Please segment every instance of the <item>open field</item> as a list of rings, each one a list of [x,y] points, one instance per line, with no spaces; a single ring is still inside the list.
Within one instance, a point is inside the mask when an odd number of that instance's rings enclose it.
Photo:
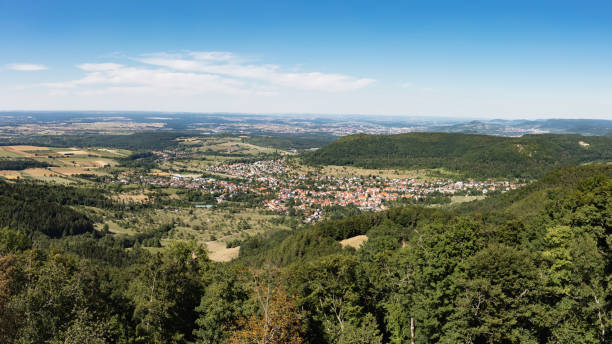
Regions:
[[[30,176],[33,177],[40,177],[55,176],[59,176],[61,175],[57,173],[49,170],[50,169],[44,168],[31,168],[29,169],[23,170],[24,175]]]
[[[360,235],[349,238],[339,241],[343,248],[344,247],[350,246],[356,249],[359,249],[364,243],[368,241],[368,237],[365,235]]]
[[[481,200],[485,198],[487,196],[482,195],[474,196],[469,196],[465,195],[467,196],[452,196],[451,204],[454,204],[468,202],[476,200]]]
[[[20,171],[6,170],[0,170],[0,177],[3,177],[7,179],[16,179],[22,177],[22,173],[21,175]]]
[[[230,261],[238,257],[240,249],[240,247],[226,248],[225,243],[217,241],[210,241],[206,242],[208,253],[209,258],[213,261],[220,262],[225,262]]]
[[[10,146],[0,146],[0,157],[11,157],[9,158],[16,157],[23,157],[24,155],[12,149],[10,149]]]

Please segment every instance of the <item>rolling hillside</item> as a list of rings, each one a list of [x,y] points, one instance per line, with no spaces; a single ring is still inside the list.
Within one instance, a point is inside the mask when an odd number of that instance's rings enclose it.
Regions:
[[[345,136],[318,150],[303,154],[304,163],[315,165],[350,165],[367,168],[403,168],[408,169],[431,168],[442,168],[471,177],[538,177],[557,167],[577,165],[590,162],[607,162],[612,160],[612,137],[606,136],[557,135],[550,134],[542,135],[527,135],[515,138],[454,133],[409,133],[394,135],[371,135],[361,134]]]

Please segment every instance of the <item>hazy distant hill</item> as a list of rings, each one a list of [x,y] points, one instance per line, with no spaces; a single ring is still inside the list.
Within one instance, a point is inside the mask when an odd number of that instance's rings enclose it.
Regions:
[[[590,162],[606,162],[612,160],[612,136],[558,135],[554,134],[528,135],[520,137],[507,137],[451,133],[409,133],[394,135],[370,135],[362,134],[345,136],[318,150],[303,155],[304,162],[311,164],[338,165],[351,165],[368,168],[442,168],[463,173],[467,176],[476,177],[537,177],[556,167],[575,165]]]
[[[531,133],[570,133],[586,135],[612,135],[612,120],[584,119],[546,119],[542,120],[478,120],[447,125],[431,126],[428,131],[437,132],[450,132],[473,133],[508,136],[518,136]]]

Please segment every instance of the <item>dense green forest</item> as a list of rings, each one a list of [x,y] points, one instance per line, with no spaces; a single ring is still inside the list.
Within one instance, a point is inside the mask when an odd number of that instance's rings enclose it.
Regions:
[[[243,241],[239,259],[229,263],[211,263],[204,249],[194,242],[178,242],[157,254],[135,246],[127,251],[115,235],[96,232],[80,234],[66,232],[59,239],[31,233],[39,229],[13,221],[0,230],[0,343],[11,343],[379,343],[611,343],[612,334],[612,165],[589,165],[555,170],[524,188],[469,203],[440,208],[414,206],[398,207],[383,212],[355,214],[289,231],[272,232]],[[23,202],[25,198],[66,206],[102,202],[95,193],[88,198],[75,188],[71,191],[47,189],[38,184],[19,184],[2,184],[2,204]],[[369,239],[360,249],[342,248],[338,240],[365,233]],[[25,187],[32,196],[18,196]],[[37,209],[25,209],[32,215]]]
[[[518,138],[452,133],[410,133],[394,135],[371,135],[361,134],[346,136],[316,151],[305,153],[302,158],[306,163],[320,165],[350,165],[367,168],[392,168],[421,169],[442,168],[474,177],[490,177],[521,178],[538,177],[555,168],[589,162],[604,162],[612,159],[612,136],[553,135],[526,135]]]
[[[102,208],[111,206],[112,202],[102,194],[99,190],[26,182],[11,183],[0,181],[0,227],[5,226],[28,233],[40,232],[51,237],[60,237],[64,235],[79,234],[93,231],[93,222],[87,215],[75,210],[70,206],[93,206]]]
[[[24,170],[30,168],[44,168],[53,166],[45,162],[41,162],[33,159],[21,158],[16,159],[0,159],[0,170]]]

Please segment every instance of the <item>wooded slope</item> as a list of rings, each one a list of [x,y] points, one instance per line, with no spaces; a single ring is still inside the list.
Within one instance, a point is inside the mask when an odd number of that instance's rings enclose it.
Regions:
[[[304,162],[314,165],[350,165],[367,168],[404,168],[408,169],[431,168],[442,168],[471,177],[538,177],[557,167],[571,166],[589,162],[604,162],[612,160],[612,136],[552,135],[526,135],[518,138],[454,133],[408,133],[393,135],[373,135],[361,134],[345,136],[318,150],[303,154]]]

